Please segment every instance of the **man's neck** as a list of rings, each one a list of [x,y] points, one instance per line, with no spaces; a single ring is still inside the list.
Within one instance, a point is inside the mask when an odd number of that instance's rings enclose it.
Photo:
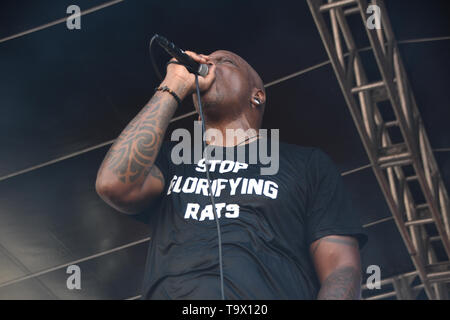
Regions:
[[[259,129],[249,123],[249,121],[245,118],[242,117],[231,121],[216,123],[212,123],[208,121],[205,122],[205,125],[207,133],[207,143],[214,145],[230,147],[251,142],[258,138]],[[219,135],[223,138],[218,137]]]

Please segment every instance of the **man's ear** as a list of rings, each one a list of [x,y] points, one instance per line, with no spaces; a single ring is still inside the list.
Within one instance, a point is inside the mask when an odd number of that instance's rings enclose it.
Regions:
[[[256,88],[253,91],[252,95],[251,104],[254,106],[259,107],[257,106],[262,106],[265,104],[266,100],[266,96],[264,91],[260,89]]]

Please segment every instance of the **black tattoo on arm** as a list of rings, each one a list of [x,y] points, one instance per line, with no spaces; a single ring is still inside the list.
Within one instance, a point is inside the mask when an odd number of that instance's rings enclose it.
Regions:
[[[170,121],[178,105],[170,95],[162,93],[156,93],[143,109],[139,113],[126,127],[115,142],[111,147],[102,164],[102,167],[106,167],[112,171],[117,176],[119,180],[125,184],[135,183],[141,176],[146,177],[149,173],[163,182],[163,178],[158,169],[152,167],[162,143],[165,132]]]
[[[329,275],[323,282],[317,298],[319,300],[347,300],[360,299],[360,272],[356,268],[349,266],[344,266],[339,268],[338,268]]]

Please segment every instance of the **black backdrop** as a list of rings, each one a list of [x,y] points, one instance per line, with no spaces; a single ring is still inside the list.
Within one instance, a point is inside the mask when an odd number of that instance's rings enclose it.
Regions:
[[[94,190],[96,172],[109,146],[104,146],[25,173],[19,171],[96,146],[114,139],[147,101],[158,81],[151,67],[148,51],[148,41],[154,33],[161,33],[184,48],[204,53],[225,49],[236,52],[254,66],[266,84],[303,70],[300,75],[267,87],[268,100],[264,124],[265,128],[280,128],[281,140],[295,144],[320,147],[330,155],[344,175],[344,179],[364,225],[391,216],[376,180],[369,167],[346,175],[349,170],[363,167],[369,163],[331,67],[308,8],[305,1],[157,1],[125,0],[81,17],[81,30],[70,30],[62,23],[13,39],[0,42],[0,299],[23,298],[54,299],[126,299],[139,294],[149,236],[144,217],[132,217],[120,214],[101,201]],[[446,185],[450,190],[450,92],[450,64],[448,57],[450,46],[450,19],[447,1],[387,0],[386,4],[408,74]],[[0,39],[67,17],[66,8],[73,3],[85,10],[111,1],[103,0],[3,0],[0,4]],[[411,271],[413,267],[393,220],[388,220],[367,228],[370,239],[362,254],[364,270],[370,264],[380,265],[383,278]],[[70,291],[66,288],[66,264],[78,264],[82,271],[82,289]],[[181,127],[191,128],[196,115],[171,123],[170,129]],[[176,116],[193,111],[192,101],[185,101]],[[361,48],[369,43],[361,33],[355,33]],[[169,58],[158,49],[156,56],[161,65]]]

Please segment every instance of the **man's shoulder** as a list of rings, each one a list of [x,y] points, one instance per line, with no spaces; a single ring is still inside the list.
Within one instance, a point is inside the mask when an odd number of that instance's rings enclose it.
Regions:
[[[285,142],[281,142],[279,143],[280,149],[280,153],[287,156],[293,156],[302,158],[309,159],[313,153],[322,151],[319,148],[315,147],[299,145],[289,143]]]
[[[312,168],[326,168],[335,166],[334,162],[328,154],[321,147],[304,146],[282,142],[280,142],[280,160],[284,159],[284,160],[288,162],[298,164],[296,165],[303,164],[303,169]]]
[[[306,146],[293,144],[284,142],[279,142],[280,148],[280,152],[289,153],[309,158],[313,157],[316,158],[329,158],[329,156],[322,148],[318,147]]]

